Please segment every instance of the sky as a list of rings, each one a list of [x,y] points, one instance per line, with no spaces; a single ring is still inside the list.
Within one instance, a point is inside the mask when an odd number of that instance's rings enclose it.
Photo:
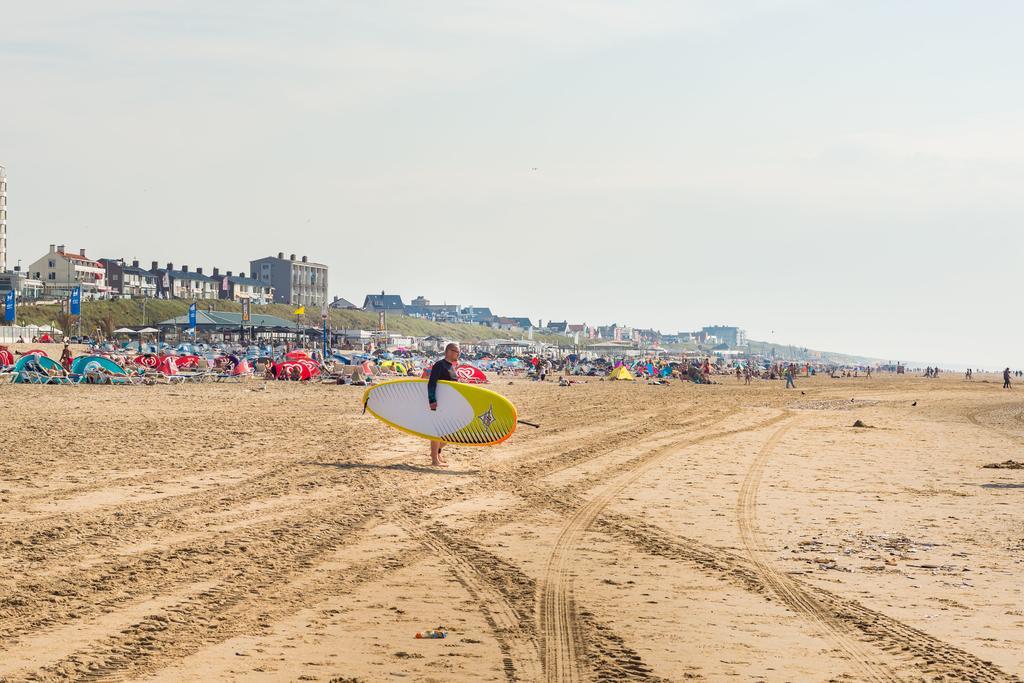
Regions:
[[[493,308],[495,314],[681,331],[712,324],[738,324],[754,339],[886,358],[993,368],[1023,365],[1024,318],[1016,310],[1024,232],[1024,88],[1020,88],[1024,2],[873,1],[841,3],[806,0],[697,1],[518,0],[411,2],[74,1],[29,3],[0,0],[0,161],[8,175],[9,260],[28,266],[56,242],[92,255],[238,271],[265,254],[295,253],[330,266],[330,293],[360,303],[369,291]]]

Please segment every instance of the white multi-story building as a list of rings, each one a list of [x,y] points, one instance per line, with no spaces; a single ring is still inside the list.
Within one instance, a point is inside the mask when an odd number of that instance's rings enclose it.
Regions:
[[[7,272],[7,183],[5,170],[3,166],[0,166],[0,273]]]
[[[42,281],[47,293],[54,296],[62,297],[69,296],[72,289],[81,285],[83,297],[89,298],[104,297],[108,295],[110,290],[105,281],[106,271],[104,265],[85,256],[85,249],[81,249],[78,254],[66,253],[64,245],[51,245],[48,253],[29,266],[28,272],[31,278]]]

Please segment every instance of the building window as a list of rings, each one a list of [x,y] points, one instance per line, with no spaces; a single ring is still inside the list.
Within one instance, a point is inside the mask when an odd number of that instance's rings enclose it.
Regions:
[[[48,279],[50,280],[54,280],[56,279],[56,275],[54,272],[50,272],[48,275]]]
[[[55,260],[52,260],[52,259],[48,261],[48,266],[49,268],[53,268],[57,265],[56,264]]]

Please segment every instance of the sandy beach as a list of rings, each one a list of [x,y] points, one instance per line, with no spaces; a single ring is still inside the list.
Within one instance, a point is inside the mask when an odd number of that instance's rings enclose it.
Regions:
[[[449,449],[450,470],[427,468],[426,444],[360,413],[360,387],[275,383],[121,387],[0,385],[4,430],[0,488],[0,680],[314,681],[923,680],[1019,681],[1024,662],[1024,470],[983,467],[1024,456],[1024,387],[1003,391],[996,376],[937,379],[884,375],[871,379],[798,379],[795,392],[776,382],[654,385],[597,381],[571,387],[495,378],[493,386],[541,429],[522,428],[501,447]],[[446,639],[416,639],[414,634],[444,625]]]

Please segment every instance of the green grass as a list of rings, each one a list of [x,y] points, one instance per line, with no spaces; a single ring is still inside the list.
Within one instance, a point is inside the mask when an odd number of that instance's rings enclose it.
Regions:
[[[82,330],[84,334],[95,333],[97,328],[140,327],[187,314],[191,301],[148,299],[144,320],[142,300],[83,301],[82,306]],[[504,331],[478,325],[439,323],[412,317],[388,314],[387,329],[393,333],[421,337],[433,335],[453,340],[469,342],[495,338],[525,338],[525,333]],[[20,305],[18,309],[18,324],[55,325],[66,332],[77,331],[77,324],[69,330],[59,305]],[[332,328],[337,329],[375,330],[378,324],[378,314],[354,310],[333,310],[329,313]],[[294,307],[282,304],[252,307],[250,312],[277,316],[291,322],[295,321]],[[199,309],[204,310],[209,306],[218,311],[241,312],[241,303],[218,301],[198,301]],[[312,327],[321,326],[319,310],[300,317],[302,324]],[[535,333],[535,339],[551,343],[569,343],[568,337]]]

